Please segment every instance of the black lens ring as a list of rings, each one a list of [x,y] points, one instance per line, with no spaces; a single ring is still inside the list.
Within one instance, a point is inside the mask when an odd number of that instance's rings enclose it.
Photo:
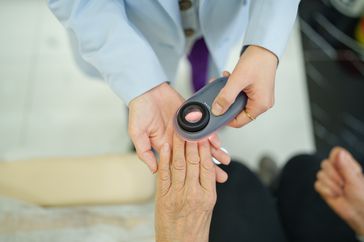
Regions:
[[[200,131],[206,127],[209,121],[210,117],[209,112],[206,106],[203,104],[199,102],[188,102],[182,106],[177,117],[177,121],[179,126],[184,130],[190,132],[196,132]],[[195,122],[190,122],[185,118],[188,113],[187,111],[192,108],[195,108],[199,110],[202,114],[202,116],[199,121]]]

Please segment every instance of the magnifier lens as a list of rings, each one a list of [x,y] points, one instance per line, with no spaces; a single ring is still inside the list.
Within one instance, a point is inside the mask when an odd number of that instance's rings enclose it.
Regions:
[[[190,102],[181,107],[181,109],[177,118],[178,123],[180,127],[184,130],[188,132],[197,132],[205,128],[209,121],[209,116],[208,111],[205,105],[201,103],[197,102]]]
[[[189,111],[185,116],[185,120],[191,123],[195,123],[201,120],[202,116],[202,114],[201,110],[200,110],[196,108],[192,108],[192,110],[187,110]]]

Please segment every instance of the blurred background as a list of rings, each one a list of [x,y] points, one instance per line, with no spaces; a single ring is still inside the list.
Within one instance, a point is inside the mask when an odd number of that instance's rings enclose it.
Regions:
[[[102,80],[88,76],[81,71],[70,40],[65,30],[48,9],[46,2],[41,0],[0,0],[0,142],[0,241],[80,241],[153,241],[153,208],[154,178],[143,164],[132,153],[132,145],[127,133],[127,108]],[[364,37],[363,0],[302,0],[298,17],[284,56],[280,61],[276,81],[276,100],[274,108],[255,121],[240,129],[224,128],[220,132],[223,145],[233,157],[258,172],[263,157],[272,160],[280,167],[295,154],[316,152],[325,157],[332,146],[341,145],[349,149],[356,156],[364,157]],[[176,87],[185,97],[191,96],[190,68],[185,59],[180,62]],[[237,60],[241,46],[239,42],[232,51],[227,69],[232,70]]]

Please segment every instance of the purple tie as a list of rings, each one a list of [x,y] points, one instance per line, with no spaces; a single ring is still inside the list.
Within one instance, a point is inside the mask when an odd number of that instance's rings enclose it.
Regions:
[[[195,92],[202,88],[205,85],[207,77],[208,67],[208,56],[209,54],[208,49],[205,42],[203,38],[200,38],[194,43],[192,48],[188,56],[188,59],[191,64],[192,74],[192,78],[193,88]]]

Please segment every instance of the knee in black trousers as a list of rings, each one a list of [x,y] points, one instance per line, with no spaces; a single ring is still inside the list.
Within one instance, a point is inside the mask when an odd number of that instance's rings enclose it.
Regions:
[[[229,175],[228,181],[224,184],[217,184],[217,203],[214,210],[210,231],[210,242],[237,242],[241,241],[258,242],[285,242],[284,236],[277,212],[275,200],[267,189],[260,181],[254,173],[250,171],[247,167],[240,163],[233,162],[228,166],[221,166]]]

